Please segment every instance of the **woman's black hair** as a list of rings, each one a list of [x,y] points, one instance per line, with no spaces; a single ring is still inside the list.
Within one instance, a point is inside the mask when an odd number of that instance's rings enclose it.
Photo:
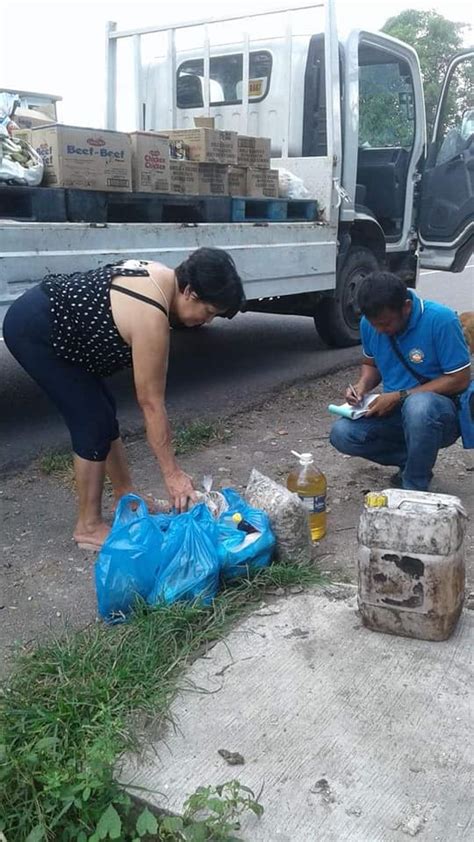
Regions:
[[[188,285],[200,300],[217,308],[221,311],[220,315],[230,319],[243,309],[246,301],[241,279],[232,258],[225,250],[214,248],[207,248],[203,247],[195,251],[175,269],[179,289],[183,291]]]
[[[361,283],[358,294],[358,304],[362,314],[370,319],[378,316],[386,309],[399,312],[403,309],[404,304],[408,297],[407,286],[401,278],[393,273],[381,271],[375,271],[366,276]]]

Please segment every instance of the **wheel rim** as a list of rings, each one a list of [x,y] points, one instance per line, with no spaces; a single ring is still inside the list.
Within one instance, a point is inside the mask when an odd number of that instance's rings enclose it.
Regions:
[[[358,267],[347,277],[343,292],[342,301],[342,310],[345,322],[351,330],[358,331],[360,319],[360,310],[357,303],[358,292],[362,281],[371,270],[366,267]]]

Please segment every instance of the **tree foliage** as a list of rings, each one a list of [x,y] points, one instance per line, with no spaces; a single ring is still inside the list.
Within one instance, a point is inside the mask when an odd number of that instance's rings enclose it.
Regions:
[[[378,147],[410,147],[413,141],[414,127],[413,94],[411,80],[402,74],[398,63],[395,59],[393,63],[361,66],[359,84],[359,146]]]
[[[389,18],[385,24],[382,31],[411,45],[416,49],[420,62],[423,79],[426,108],[427,122],[430,131],[434,121],[438,99],[445,74],[451,57],[462,49],[463,39],[463,32],[468,24],[455,22],[447,19],[434,10],[427,11],[408,9],[396,16]],[[456,107],[453,100],[452,108]]]

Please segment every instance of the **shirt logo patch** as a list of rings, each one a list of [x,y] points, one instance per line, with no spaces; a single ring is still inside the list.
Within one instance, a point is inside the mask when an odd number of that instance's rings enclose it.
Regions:
[[[423,351],[418,348],[413,348],[409,353],[409,358],[411,362],[415,364],[419,364],[423,362],[425,356]]]

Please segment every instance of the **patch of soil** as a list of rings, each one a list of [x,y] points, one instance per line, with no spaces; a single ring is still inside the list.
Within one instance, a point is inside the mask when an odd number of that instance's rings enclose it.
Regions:
[[[380,490],[387,486],[394,469],[380,467],[356,458],[348,458],[334,451],[327,440],[332,421],[326,406],[342,397],[346,384],[356,378],[356,370],[338,373],[286,389],[252,410],[229,418],[226,423],[232,434],[227,441],[214,444],[180,459],[183,468],[193,475],[198,486],[207,473],[214,477],[214,488],[232,486],[239,490],[245,488],[252,466],[283,484],[295,461],[290,450],[313,452],[316,464],[324,471],[328,481],[328,534],[314,549],[314,558],[321,570],[335,582],[354,582],[357,547],[356,531],[364,493],[368,489]],[[5,670],[13,647],[24,647],[37,638],[60,633],[65,626],[82,627],[97,620],[93,578],[93,556],[77,549],[71,539],[75,510],[74,490],[67,480],[44,476],[35,465],[5,480],[0,495],[0,520],[2,524],[0,543],[0,673]],[[466,559],[468,563],[468,580],[474,580],[474,493],[472,452],[464,451],[459,442],[439,455],[432,491],[459,495],[471,517],[466,538]],[[157,465],[144,439],[136,438],[125,443],[137,487],[160,498],[166,496]],[[111,500],[108,496],[105,507],[111,518]]]

